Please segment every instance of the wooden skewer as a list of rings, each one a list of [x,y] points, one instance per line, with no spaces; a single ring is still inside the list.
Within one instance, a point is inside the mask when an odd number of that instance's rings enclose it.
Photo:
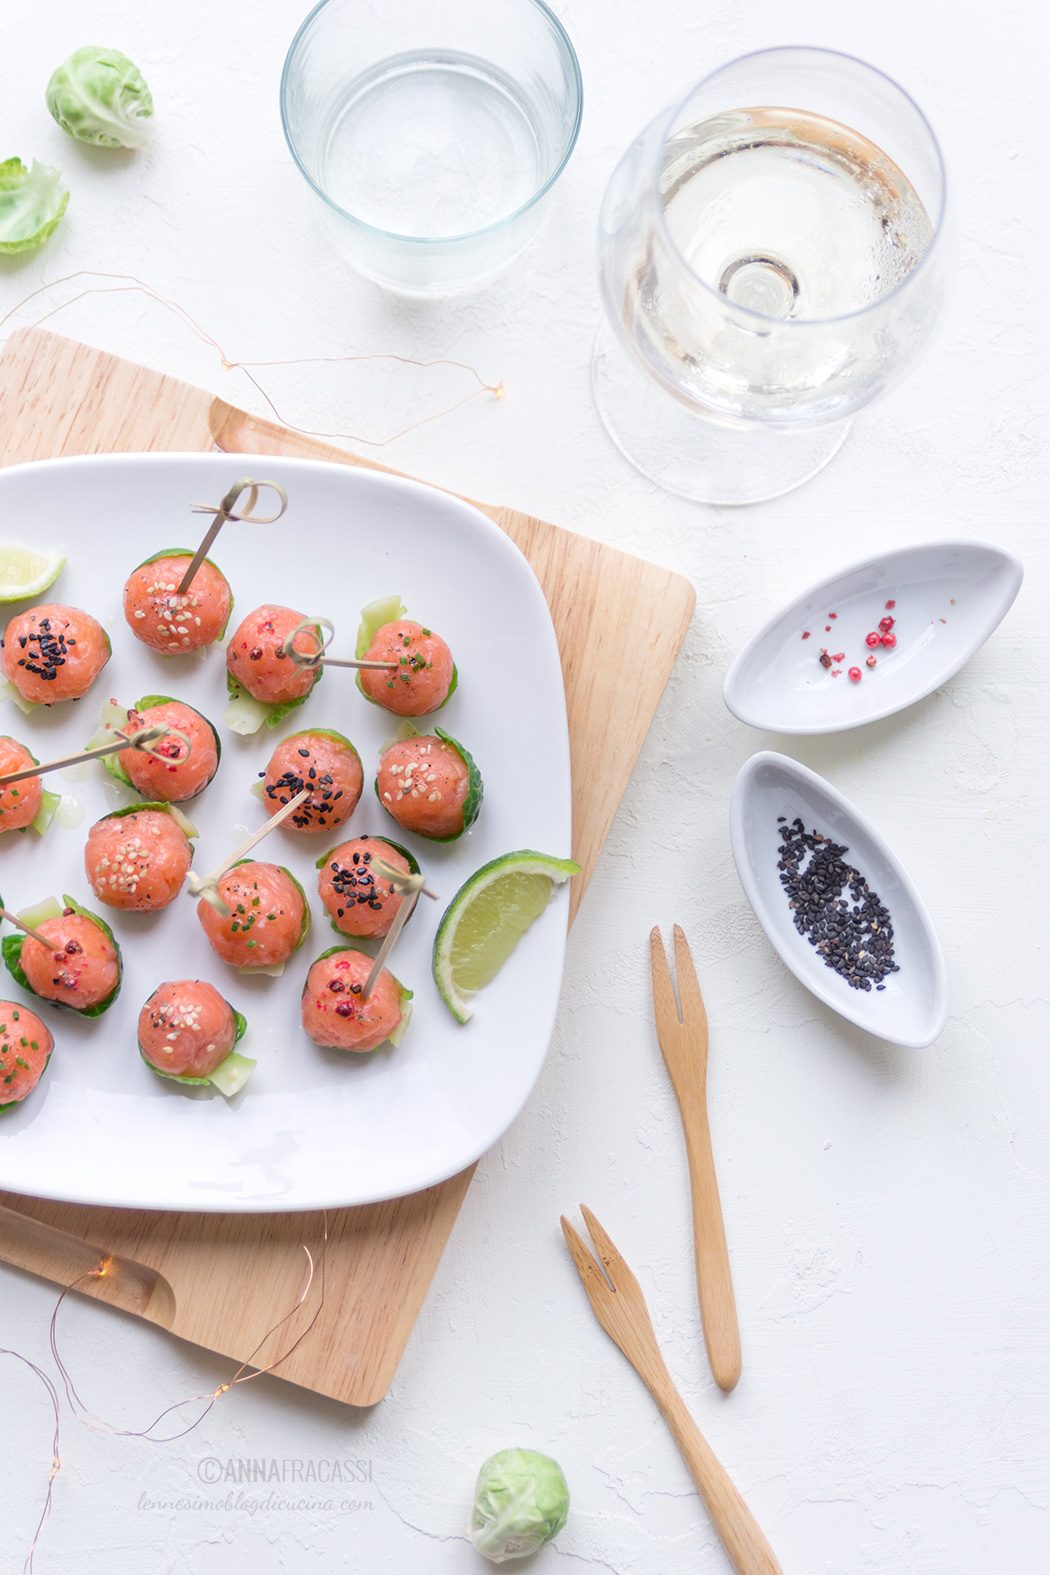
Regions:
[[[17,916],[5,907],[0,906],[0,918],[7,920],[28,936],[52,951],[61,950],[57,945],[35,929],[27,925]]]
[[[289,652],[296,665],[309,667],[326,666],[364,670],[396,671],[400,663],[366,660],[319,657],[314,658],[304,657],[301,653]]]
[[[396,661],[377,661],[361,659],[347,659],[326,657],[324,653],[334,634],[334,626],[329,619],[316,617],[304,619],[287,637],[283,643],[282,650],[297,666],[311,668],[326,666],[363,670],[396,671],[401,664]],[[312,655],[295,648],[294,642],[301,633],[310,632],[316,638],[316,630],[328,631],[327,637],[321,643],[320,650]]]
[[[258,524],[273,523],[283,515],[287,506],[287,495],[283,487],[273,481],[254,481],[249,478],[241,478],[229,489],[218,506],[194,505],[193,512],[214,514],[214,519],[184,575],[178,587],[177,595],[185,594],[208,554],[223,525],[229,520]],[[276,513],[269,516],[258,516],[253,513],[260,488],[268,488],[277,494],[280,504]],[[245,490],[250,494],[244,512],[235,512],[240,496]]]
[[[411,882],[413,878],[402,871],[398,870],[380,857],[373,854],[371,860],[371,866],[372,870],[379,873],[381,877],[402,890],[412,891]],[[424,895],[433,900],[438,900],[438,894],[421,884],[414,888],[420,895]],[[422,876],[417,878],[422,881]]]
[[[373,989],[402,929],[414,910],[419,897],[423,893],[436,900],[436,894],[426,889],[422,874],[407,873],[395,869],[373,854],[370,867],[402,894],[404,899],[384,940],[361,992],[361,999],[367,999]]]
[[[149,746],[172,731],[162,725],[145,729],[135,735],[129,736],[118,732],[113,741],[82,752],[41,765],[26,768],[0,776],[0,787],[46,774],[62,768],[110,755],[130,747],[138,749],[156,758],[158,753]],[[192,748],[192,741],[180,732],[177,737],[186,744],[186,759]]]
[[[402,929],[414,910],[420,894],[420,888],[416,887],[407,893],[381,946],[361,993],[361,999],[367,999],[374,987],[392,951]]]
[[[187,877],[185,889],[190,896],[203,897],[218,911],[228,915],[230,910],[218,895],[217,884],[222,875],[242,859],[264,838],[308,798],[311,790],[304,787],[253,833],[206,877],[197,877],[192,871]]]

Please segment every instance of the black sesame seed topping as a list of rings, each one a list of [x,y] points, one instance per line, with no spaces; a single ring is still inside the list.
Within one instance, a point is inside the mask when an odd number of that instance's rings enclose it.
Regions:
[[[28,651],[28,658],[19,660],[18,665],[45,681],[54,681],[57,677],[58,669],[66,664],[68,648],[76,645],[75,640],[54,629],[50,618],[42,618],[38,628],[19,638],[19,647]]]

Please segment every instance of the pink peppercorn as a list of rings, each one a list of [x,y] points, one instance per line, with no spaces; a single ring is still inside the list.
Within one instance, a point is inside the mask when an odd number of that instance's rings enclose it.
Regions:
[[[866,659],[866,665],[869,669],[873,669],[877,664],[877,659],[875,655],[871,654]]]
[[[892,610],[896,607],[896,602],[894,599],[886,600],[885,606],[887,610]]]
[[[890,616],[884,616],[879,623],[879,629],[883,632],[887,632],[893,628],[896,620]]]
[[[859,667],[854,666],[849,669],[848,674],[850,680],[855,683],[861,682],[862,674]]]
[[[880,634],[876,631],[871,631],[866,635],[865,640],[866,645],[870,648],[875,648],[879,646],[880,642]]]
[[[897,637],[891,632],[886,632],[881,637],[881,646],[892,649],[897,644]]]

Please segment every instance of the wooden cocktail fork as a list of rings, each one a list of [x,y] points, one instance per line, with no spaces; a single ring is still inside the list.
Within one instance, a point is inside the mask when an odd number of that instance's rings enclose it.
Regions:
[[[596,1319],[645,1382],[670,1429],[711,1518],[738,1575],[782,1575],[780,1564],[745,1502],[697,1426],[675,1386],[658,1347],[647,1305],[637,1279],[591,1211],[581,1204],[581,1210],[597,1254],[597,1260],[569,1221],[562,1216],[561,1226]]]
[[[653,928],[650,938],[652,985],[657,1036],[679,1105],[686,1144],[691,1188],[695,1262],[699,1301],[709,1362],[717,1384],[728,1393],[739,1381],[742,1361],[739,1330],[725,1232],[711,1142],[707,1103],[708,1025],[707,1016],[687,940],[680,925],[673,928],[678,994],[677,1002],[660,930]]]

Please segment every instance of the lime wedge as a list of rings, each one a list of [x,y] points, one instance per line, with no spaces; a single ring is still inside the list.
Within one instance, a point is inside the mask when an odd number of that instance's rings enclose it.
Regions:
[[[49,588],[58,577],[66,562],[65,555],[57,551],[39,552],[20,544],[0,541],[0,604],[36,597]]]
[[[494,978],[521,938],[547,906],[556,887],[581,870],[571,859],[558,859],[528,849],[507,854],[483,866],[466,881],[450,903],[439,925],[433,948],[433,973],[439,992],[455,1019],[464,1024],[471,1018],[474,996]]]

